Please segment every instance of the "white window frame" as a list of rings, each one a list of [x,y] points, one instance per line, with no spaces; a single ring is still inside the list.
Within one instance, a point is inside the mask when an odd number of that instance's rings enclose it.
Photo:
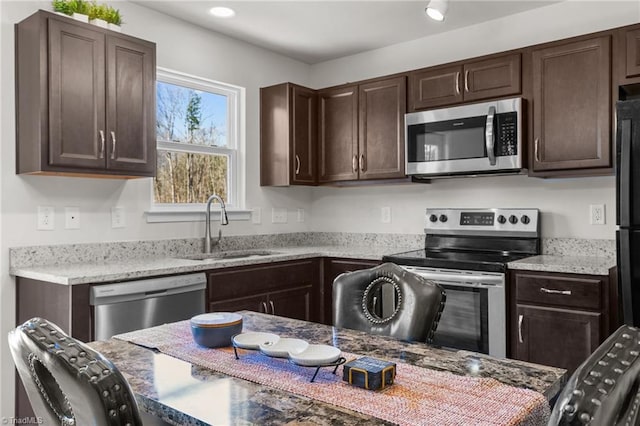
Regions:
[[[225,155],[229,158],[227,177],[228,188],[227,196],[228,200],[224,200],[231,219],[249,220],[250,212],[245,209],[246,185],[245,162],[245,136],[244,132],[245,114],[245,88],[196,76],[165,68],[157,67],[157,80],[163,82],[207,92],[227,96],[227,147],[213,147],[196,145],[190,146],[181,143],[157,140],[157,150],[168,150],[178,152],[188,152]],[[150,194],[150,210],[146,212],[147,222],[204,221],[206,204],[202,203],[154,203],[154,190],[152,184]],[[219,211],[219,204],[212,204],[212,211]],[[211,215],[214,220],[218,215]]]

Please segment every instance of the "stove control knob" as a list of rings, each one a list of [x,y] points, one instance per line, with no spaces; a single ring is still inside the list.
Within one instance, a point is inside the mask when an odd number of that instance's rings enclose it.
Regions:
[[[509,218],[509,222],[512,224],[516,224],[518,223],[518,219],[515,215],[511,215]]]
[[[447,222],[448,218],[446,215],[442,214],[441,216],[440,214],[439,220],[444,223],[445,222]]]
[[[523,215],[520,219],[521,222],[525,225],[529,224],[531,220],[530,219],[527,215]]]
[[[430,222],[434,223],[437,222],[438,218],[435,214],[431,214],[429,218]]]
[[[505,224],[507,220],[504,215],[499,215],[497,219],[498,223],[503,224]]]

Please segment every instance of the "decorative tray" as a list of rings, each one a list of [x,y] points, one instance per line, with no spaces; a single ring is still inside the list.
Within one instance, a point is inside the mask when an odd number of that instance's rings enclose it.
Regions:
[[[297,365],[305,367],[317,368],[310,381],[314,381],[321,367],[334,367],[333,374],[336,373],[338,366],[345,363],[346,359],[341,356],[341,351],[333,346],[325,345],[310,344],[304,340],[292,338],[283,338],[272,333],[256,332],[239,333],[232,337],[232,341],[235,357],[239,359],[237,348],[258,351],[270,357],[280,358],[284,358]]]

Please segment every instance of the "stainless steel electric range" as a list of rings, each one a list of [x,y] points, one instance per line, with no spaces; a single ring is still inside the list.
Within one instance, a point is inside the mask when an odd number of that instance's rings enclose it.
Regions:
[[[505,276],[508,262],[539,254],[540,250],[539,223],[539,211],[535,209],[426,209],[425,247],[417,250],[384,256],[383,261],[393,262],[415,273],[437,282],[445,288],[447,297],[445,307],[434,338],[434,344],[446,347],[476,351],[499,357],[506,357],[506,317]]]

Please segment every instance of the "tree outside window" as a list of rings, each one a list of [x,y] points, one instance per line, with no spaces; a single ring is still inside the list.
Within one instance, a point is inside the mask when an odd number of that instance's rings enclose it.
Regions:
[[[237,92],[221,84],[164,70],[158,72],[157,91],[157,171],[153,186],[155,203],[165,205],[190,205],[204,203],[211,194],[217,194],[230,204],[234,201],[234,186],[233,171],[236,159],[236,134],[232,125],[237,122],[236,112]]]

